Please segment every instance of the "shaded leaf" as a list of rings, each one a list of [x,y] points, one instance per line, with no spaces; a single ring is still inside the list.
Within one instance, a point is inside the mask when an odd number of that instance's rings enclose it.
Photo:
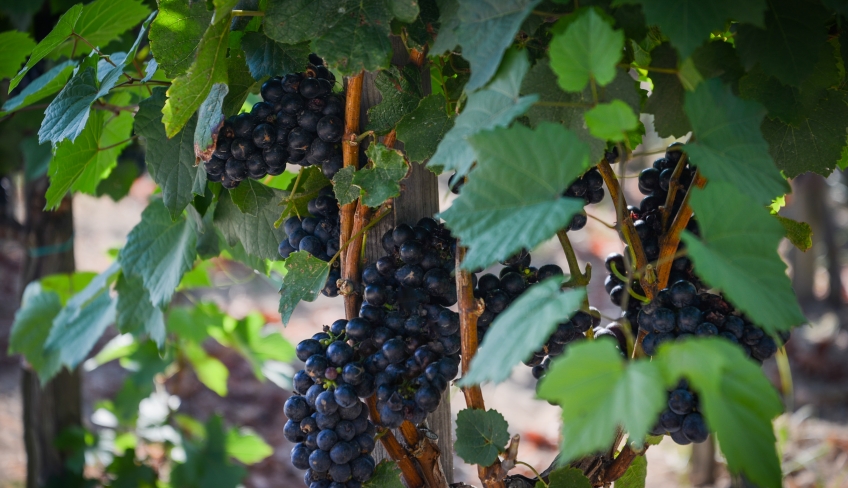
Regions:
[[[623,476],[616,481],[616,488],[645,488],[646,482],[648,463],[646,456],[637,456],[625,472]]]
[[[82,12],[83,8],[83,4],[76,4],[71,7],[61,16],[52,30],[33,49],[26,64],[10,82],[9,87],[9,93],[18,85],[28,71],[46,56],[63,43],[73,32],[74,27]]]
[[[274,260],[279,259],[278,248],[280,242],[286,238],[284,231],[275,227],[274,223],[280,215],[278,204],[287,193],[282,191],[265,187],[268,191],[262,190],[255,193],[257,201],[257,216],[252,216],[242,212],[233,201],[229,191],[222,191],[214,215],[214,223],[225,238],[229,246],[233,247],[240,245],[248,255],[257,258]]]
[[[477,464],[481,466],[490,466],[497,458],[498,453],[502,452],[510,438],[508,431],[508,424],[502,415],[494,409],[486,410],[466,408],[458,412],[456,420],[456,441],[454,445],[456,454],[469,464]]]
[[[644,113],[654,114],[654,126],[658,134],[662,137],[681,137],[692,130],[689,120],[683,108],[685,89],[675,74],[662,73],[654,71],[649,73],[653,84],[653,90],[644,107]],[[677,54],[670,44],[664,43],[651,51],[651,67],[665,69],[677,69]]]
[[[212,12],[207,9],[205,2],[187,2],[183,0],[159,0],[158,5],[158,15],[151,25],[149,37],[150,41],[150,47],[159,68],[161,68],[168,78],[175,78],[185,73],[194,61],[202,37],[212,19]]]
[[[410,162],[423,162],[434,154],[440,142],[453,124],[453,116],[446,112],[444,96],[439,95],[430,95],[419,102],[417,108],[404,116],[397,125],[397,139],[404,143],[404,149]]]
[[[9,339],[9,354],[22,354],[33,370],[37,372],[41,381],[45,382],[59,371],[61,365],[58,350],[46,351],[44,345],[50,333],[54,319],[63,307],[58,292],[44,289],[40,283],[36,281],[28,284],[24,292],[20,307],[16,312]]]
[[[352,183],[362,189],[362,203],[374,209],[390,198],[400,195],[400,187],[399,183],[406,175],[409,168],[403,156],[399,151],[388,148],[378,143],[370,145],[366,151],[367,156],[373,165],[359,170],[354,173]]]
[[[132,333],[137,336],[148,335],[161,349],[164,345],[166,336],[164,317],[162,310],[151,303],[150,296],[143,284],[143,280],[136,276],[131,277],[122,273],[116,284],[116,291],[118,292],[116,326],[121,333]]]
[[[245,53],[235,49],[236,53],[231,50],[230,55],[227,59],[228,67],[228,79],[227,83],[229,91],[223,103],[222,110],[225,116],[229,116],[238,114],[249,93],[258,91],[258,84],[251,75],[246,63]]]
[[[343,168],[336,173],[333,178],[334,194],[340,205],[345,205],[354,202],[360,197],[361,189],[357,186],[353,185],[353,178],[356,171],[353,166],[349,166]]]
[[[591,488],[592,485],[580,469],[571,467],[563,467],[555,470],[550,473],[549,478],[548,488]],[[537,482],[537,488],[544,486]]]
[[[621,58],[623,53],[624,33],[614,29],[593,9],[588,9],[576,19],[564,18],[568,25],[564,32],[554,35],[550,45],[550,66],[558,76],[559,86],[566,91],[581,92],[592,79],[600,86],[605,86],[615,78],[617,64]]]
[[[28,84],[19,94],[6,100],[2,107],[3,110],[9,112],[28,106],[60,91],[65,85],[72,74],[76,65],[75,61],[69,60],[58,64]]]
[[[339,13],[346,10],[349,0],[282,0],[271,2],[267,6],[263,22],[263,27],[267,36],[279,42],[290,45],[310,41],[319,37],[329,30],[340,21]]]
[[[281,296],[279,308],[283,324],[287,324],[297,304],[301,301],[312,302],[317,298],[321,290],[325,285],[330,269],[330,264],[312,256],[308,252],[298,251],[290,255],[285,264],[286,271],[280,292]]]
[[[401,472],[395,461],[383,460],[377,464],[374,474],[371,479],[363,484],[363,488],[405,488],[401,480]]]
[[[375,86],[382,96],[382,101],[368,109],[368,124],[366,128],[381,134],[386,133],[393,129],[405,115],[415,110],[423,96],[421,89],[420,71],[412,66],[407,66],[400,69],[394,67],[379,72],[374,79]]]
[[[267,76],[276,76],[286,73],[300,72],[306,64],[310,50],[308,44],[304,43],[290,45],[279,43],[259,32],[246,32],[241,41],[241,46],[244,51],[247,64],[254,79],[259,80]]]
[[[373,71],[389,67],[392,54],[392,47],[389,38],[392,14],[384,2],[362,2],[350,0],[345,3],[345,7],[332,14],[337,20],[334,26],[312,41],[311,46],[313,51],[323,58],[327,65],[338,69],[342,74],[353,75],[362,70]]]

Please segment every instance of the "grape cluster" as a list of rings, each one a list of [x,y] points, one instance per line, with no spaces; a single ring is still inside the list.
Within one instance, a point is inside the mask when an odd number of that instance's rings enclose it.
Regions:
[[[228,118],[218,133],[214,152],[210,160],[204,164],[209,181],[220,182],[226,189],[235,189],[245,178],[260,179],[268,175],[279,175],[285,170],[287,163],[305,166],[318,165],[329,179],[343,166],[340,142],[344,132],[344,103],[342,97],[332,93],[335,78],[324,65],[310,63],[306,72],[270,78],[261,88],[262,101],[255,104],[250,111]],[[321,61],[318,57],[310,56],[311,61]]]
[[[327,262],[339,251],[340,243],[340,214],[339,205],[333,193],[332,187],[328,186],[319,191],[319,195],[307,203],[307,209],[311,216],[304,217],[294,216],[288,218],[284,223],[284,229],[287,236],[279,245],[278,252],[285,260],[293,251],[304,251],[321,260]],[[335,261],[331,269],[322,292],[325,296],[334,297],[338,295],[337,280],[341,277],[339,262]]]
[[[285,438],[296,444],[290,453],[293,466],[306,471],[304,479],[308,488],[358,488],[374,474],[375,462],[371,454],[375,446],[376,427],[368,420],[369,408],[358,398],[370,396],[374,392],[373,378],[369,378],[356,361],[356,352],[346,339],[345,328],[347,321],[339,320],[324,331],[299,343],[296,348],[297,357],[305,362],[305,368],[294,375],[293,382],[295,394],[284,403],[284,412],[288,419],[284,429]]]
[[[362,270],[363,302],[358,317],[348,322],[346,332],[357,344],[357,349],[364,359],[362,363],[365,372],[374,377],[377,405],[382,427],[396,428],[406,419],[417,425],[437,408],[442,394],[458,372],[460,344],[458,314],[446,308],[456,304],[457,294],[454,278],[450,275],[454,268],[456,241],[443,225],[430,218],[423,218],[414,227],[402,224],[386,232],[382,239],[382,245],[387,254]]]
[[[605,194],[603,178],[597,168],[591,168],[573,183],[569,187],[562,195],[566,197],[579,198],[584,198],[585,205],[598,203],[603,200]],[[573,217],[566,230],[579,230],[586,226],[588,219],[586,213],[583,211]]]
[[[667,407],[660,415],[657,423],[650,431],[650,435],[669,435],[676,444],[683,445],[703,442],[708,438],[709,432],[704,416],[699,411],[699,404],[697,395],[688,388],[688,384],[683,379],[676,388],[668,393]]]
[[[537,268],[530,266],[531,255],[525,250],[500,263],[505,265],[497,276],[490,273],[480,276],[473,293],[475,297],[483,300],[485,307],[478,319],[477,325],[478,341],[482,340],[495,318],[532,285],[554,276],[564,276],[563,270],[555,264],[548,264]],[[590,312],[579,311],[569,320],[559,324],[546,343],[527,360],[523,363],[531,368],[534,378],[539,379],[544,375],[553,359],[562,354],[567,344],[585,338],[585,334],[590,328],[600,325],[600,312],[590,306]]]

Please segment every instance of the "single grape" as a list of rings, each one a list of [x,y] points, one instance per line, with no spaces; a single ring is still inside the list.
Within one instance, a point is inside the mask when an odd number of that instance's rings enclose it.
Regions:
[[[309,449],[302,443],[300,443],[295,445],[291,452],[291,462],[294,467],[302,470],[309,469],[310,467],[309,459],[310,453]]]

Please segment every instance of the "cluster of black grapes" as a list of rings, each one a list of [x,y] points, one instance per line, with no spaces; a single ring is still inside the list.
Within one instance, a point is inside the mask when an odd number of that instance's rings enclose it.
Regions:
[[[548,264],[537,268],[530,266],[531,255],[525,250],[500,263],[505,265],[497,276],[489,273],[478,278],[474,293],[475,297],[483,300],[485,307],[477,322],[478,341],[482,341],[489,327],[496,317],[532,285],[554,276],[564,276],[563,270],[558,265]],[[532,375],[538,380],[544,375],[553,359],[562,354],[567,344],[585,338],[585,333],[591,328],[600,325],[600,312],[591,307],[589,312],[579,311],[569,320],[559,324],[548,340],[531,358],[523,363],[532,368]]]
[[[305,166],[318,165],[329,179],[343,166],[340,142],[344,132],[344,98],[332,93],[335,78],[317,57],[310,55],[310,65],[306,72],[270,78],[261,87],[262,101],[255,104],[250,111],[228,118],[217,135],[216,145],[212,158],[205,164],[208,180],[221,183],[227,189],[235,188],[246,178],[258,179],[283,173],[287,163]]]
[[[455,264],[456,241],[445,227],[431,218],[423,218],[414,226],[402,224],[386,232],[382,239],[382,245],[387,254],[362,270],[363,302],[358,317],[347,324],[347,334],[358,342],[357,349],[364,359],[362,364],[366,373],[373,375],[381,426],[397,428],[405,419],[418,425],[437,408],[442,394],[458,372],[460,344],[458,313],[447,309],[457,302],[457,290],[452,274]]]
[[[293,466],[306,471],[304,479],[309,488],[358,488],[374,474],[375,462],[371,454],[375,446],[376,427],[368,418],[368,407],[359,399],[374,393],[373,377],[369,377],[357,361],[357,355],[345,332],[347,320],[339,320],[321,332],[299,343],[296,348],[297,357],[305,362],[305,367],[294,375],[293,382],[295,394],[284,403],[284,412],[288,419],[283,431],[286,439],[297,444],[290,453]]]
[[[690,390],[686,381],[682,380],[675,389],[669,392],[666,409],[660,414],[658,422],[650,431],[650,435],[669,435],[676,444],[683,445],[703,442],[708,438],[709,432],[704,416],[699,411],[699,402],[696,394]]]
[[[338,202],[333,193],[332,187],[328,186],[319,191],[319,195],[307,203],[307,210],[312,215],[303,218],[296,216],[289,217],[284,223],[284,229],[287,236],[280,244],[278,250],[280,255],[285,259],[294,251],[304,251],[321,260],[328,261],[340,250],[340,212]],[[341,277],[338,259],[333,264],[321,294],[330,297],[338,296],[337,280]]]

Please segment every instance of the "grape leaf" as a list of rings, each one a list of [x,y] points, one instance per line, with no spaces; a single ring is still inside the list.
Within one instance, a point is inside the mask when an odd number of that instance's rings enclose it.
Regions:
[[[229,191],[233,203],[244,213],[254,217],[259,215],[260,205],[274,200],[277,196],[274,190],[255,180],[247,179],[240,184],[237,188]]]
[[[47,141],[58,143],[65,139],[75,140],[82,132],[89,118],[91,104],[97,99],[99,90],[96,81],[96,73],[95,68],[80,66],[78,71],[45,110],[45,116],[38,133],[40,144]]]
[[[201,160],[206,161],[210,160],[215,149],[218,133],[224,122],[224,116],[222,112],[222,106],[229,89],[226,83],[216,83],[212,87],[206,99],[201,105],[198,110],[196,127],[194,133],[194,146],[195,156]]]
[[[173,222],[169,211],[161,200],[156,200],[147,206],[142,214],[141,222],[129,233],[126,244],[119,256],[122,268],[128,275],[141,277],[145,289],[150,293],[150,300],[153,305],[162,307],[168,304],[184,273],[192,269],[196,253],[195,248],[197,236],[194,225],[181,215]]]
[[[212,415],[205,424],[205,436],[201,436],[202,442],[191,442],[185,438],[184,445],[186,453],[186,463],[176,465],[171,474],[171,485],[183,488],[236,488],[242,481],[247,473],[244,467],[234,465],[229,461],[226,449],[226,437],[220,416]]]
[[[116,326],[121,333],[132,333],[137,336],[145,334],[155,341],[160,349],[164,346],[166,335],[163,311],[151,303],[150,296],[143,284],[143,280],[139,277],[133,277],[122,274],[116,284],[116,291],[118,292]]]
[[[504,60],[497,74],[485,88],[469,95],[465,107],[460,115],[456,117],[454,125],[445,135],[427,166],[433,170],[455,170],[461,177],[469,172],[475,159],[474,151],[467,139],[484,130],[507,126],[517,117],[527,111],[539,97],[532,95],[519,97],[521,82],[529,67],[529,63],[525,52],[511,49],[504,56]]]
[[[551,472],[549,476],[548,488],[591,488],[591,483],[579,468],[569,467],[561,467]],[[544,484],[541,481],[536,483],[536,488],[544,488]],[[616,483],[620,483],[618,480]]]
[[[11,78],[16,75],[21,66],[36,45],[28,33],[13,30],[0,33],[0,79]]]
[[[523,248],[532,249],[569,223],[573,216],[582,210],[584,200],[563,198],[562,194],[574,180],[592,166],[588,156],[590,149],[571,132],[559,125],[541,124],[535,131],[518,125],[508,129],[497,129],[477,134],[471,138],[471,143],[476,151],[477,167],[470,175],[460,195],[448,210],[440,213],[447,225],[469,250],[462,265],[464,269],[481,268],[508,257]]]
[[[453,116],[448,114],[445,107],[445,98],[441,95],[430,95],[419,102],[417,108],[404,116],[397,125],[397,139],[404,143],[404,149],[410,162],[422,162],[431,157],[435,152],[439,143],[453,124]]]
[[[9,354],[23,354],[32,369],[36,371],[43,383],[56,374],[61,367],[59,352],[54,350],[46,351],[43,346],[51,330],[54,318],[58,315],[62,308],[62,304],[58,293],[43,287],[37,280],[28,284],[24,292],[20,307],[16,312],[9,339]]]
[[[641,443],[666,403],[666,392],[662,369],[655,363],[645,360],[626,362],[612,341],[584,341],[569,345],[564,354],[553,362],[537,389],[537,396],[562,406],[563,440],[560,453],[562,463],[566,463],[582,455],[606,449],[614,439],[618,426],[624,427],[633,442]]]
[[[207,97],[214,84],[219,83],[227,83],[227,62],[226,57],[230,31],[229,26],[230,16],[226,15],[209,26],[201,39],[197,49],[197,56],[186,73],[174,79],[167,92],[168,98],[162,111],[162,120],[169,138],[173,138],[180,132]]]
[[[335,26],[340,20],[340,12],[346,11],[350,0],[282,0],[270,2],[265,11],[263,29],[267,36],[279,42],[291,45],[311,41],[321,36]]]
[[[632,462],[622,477],[616,480],[616,488],[645,488],[646,482],[648,463],[646,456],[637,456]]]
[[[165,87],[155,87],[151,96],[140,103],[135,119],[135,129],[137,134],[145,138],[146,144],[145,161],[153,179],[162,188],[162,198],[172,217],[176,219],[193,199],[195,194],[202,195],[206,187],[206,173],[202,167],[196,167],[193,141],[196,119],[192,119],[176,137],[168,138],[161,120],[161,110],[165,103]]]
[[[654,71],[649,73],[653,84],[653,90],[645,105],[644,112],[654,115],[654,126],[658,134],[662,137],[681,137],[691,130],[690,122],[683,110],[683,105],[685,90],[676,75]],[[677,69],[677,54],[670,44],[664,43],[651,51],[651,68]]]
[[[470,369],[460,382],[460,386],[467,386],[488,381],[499,383],[507,379],[516,365],[529,358],[544,345],[559,323],[567,322],[571,315],[579,309],[586,295],[585,288],[577,288],[564,291],[560,290],[562,276],[556,276],[533,286],[520,296],[502,313],[498,316],[490,327],[477,354],[473,358]]]
[[[8,99],[2,106],[3,110],[9,112],[28,106],[60,91],[65,85],[72,74],[77,63],[73,60],[69,60],[58,64],[31,82],[17,95]]]
[[[637,129],[640,121],[627,104],[620,100],[613,100],[611,103],[599,104],[584,114],[585,120],[591,134],[599,139],[604,140],[620,142],[626,140],[626,133]]]
[[[721,450],[727,460],[729,470],[733,473],[743,472],[751,481],[760,486],[781,487],[781,465],[775,449],[776,442],[771,421],[783,410],[780,398],[758,365],[746,358],[740,348],[718,338],[697,338],[663,344],[653,361],[664,370],[667,384],[674,384],[682,376],[688,380],[691,388],[698,394],[701,409],[711,429],[716,432]]]
[[[440,56],[449,51],[453,51],[455,47],[461,43],[459,36],[458,30],[461,24],[461,20],[458,14],[459,10],[459,0],[438,0],[439,20],[439,26],[438,33],[430,51],[430,56]]]
[[[395,461],[383,460],[377,464],[374,474],[371,479],[363,484],[363,488],[404,488],[401,478],[401,472]]]
[[[365,153],[374,166],[360,169],[354,173],[352,183],[362,189],[362,203],[373,208],[378,207],[384,202],[390,198],[400,195],[400,187],[399,183],[407,174],[409,167],[400,151],[394,150],[377,143],[369,146]]]
[[[227,382],[229,375],[229,370],[220,360],[206,353],[202,346],[194,342],[185,342],[181,348],[195,372],[199,381],[215,393],[222,397],[226,396],[228,391]]]
[[[345,75],[354,75],[362,70],[373,71],[389,67],[392,54],[392,47],[389,38],[392,15],[385,2],[362,2],[350,0],[343,8],[333,14],[336,19],[336,24],[311,43],[312,50],[324,59],[326,64],[335,68]]]
[[[83,4],[76,4],[70,8],[61,16],[52,30],[32,50],[29,59],[26,64],[9,83],[9,92],[11,92],[20,82],[28,71],[41,60],[64,42],[73,32],[74,27],[82,12],[83,8]]]
[[[769,145],[769,151],[778,167],[791,178],[810,170],[826,177],[833,171],[841,157],[846,138],[846,128],[848,124],[848,97],[845,92],[829,91],[829,95],[821,100],[809,116],[796,128],[776,120],[767,118],[762,124],[762,132]]]
[[[106,292],[100,294],[89,303],[68,316],[64,316],[67,307],[55,318],[49,335],[43,346],[47,352],[56,351],[62,364],[72,370],[82,362],[87,356],[107,327],[114,322],[116,301]]]
[[[550,66],[558,76],[559,86],[566,91],[581,92],[591,80],[601,86],[609,84],[615,77],[617,64],[622,57],[624,40],[624,32],[615,30],[593,9],[587,9],[576,19],[567,18],[562,20],[569,23],[564,32],[554,35],[550,44]]]
[[[235,246],[240,243],[248,255],[259,258],[275,260],[279,259],[278,248],[280,242],[286,237],[283,230],[275,228],[274,223],[279,215],[279,209],[277,205],[287,193],[273,188],[270,193],[264,191],[256,193],[257,201],[257,215],[253,216],[244,213],[234,204],[229,191],[222,191],[214,215],[214,222],[217,228],[221,231],[229,246]]]
[[[472,92],[486,85],[496,73],[505,53],[510,46],[523,21],[541,0],[510,0],[498,2],[488,2],[484,0],[462,0],[451,4],[445,9],[441,6],[442,24],[437,41],[433,48],[433,54],[439,54],[452,49],[458,44],[462,47],[462,56],[471,64],[471,75],[466,86],[467,92]]]
[[[194,61],[202,37],[212,19],[212,12],[207,10],[205,2],[187,2],[183,0],[160,0],[158,4],[159,12],[150,29],[150,47],[158,66],[162,69],[168,78],[175,78],[185,73]]]
[[[323,174],[320,167],[314,166],[301,168],[299,175],[299,180],[295,189],[295,184],[298,178],[292,179],[290,183],[281,194],[285,196],[283,200],[286,204],[282,213],[275,225],[277,227],[293,212],[297,215],[308,215],[308,201],[318,196],[320,190],[332,183]]]
[[[529,72],[525,78],[521,87],[521,94],[538,94],[541,103],[534,104],[526,113],[532,128],[545,121],[560,123],[575,133],[580,140],[588,144],[590,148],[590,161],[598,161],[603,155],[605,143],[590,135],[585,123],[584,114],[593,104],[592,90],[588,88],[579,93],[571,93],[561,90],[556,83],[555,74],[550,68],[547,60],[540,60]],[[613,82],[599,90],[599,102],[605,102],[617,99],[624,101],[636,114],[640,111],[641,97],[637,82],[624,70],[618,70]]]
[[[92,162],[86,165],[84,169],[72,186],[70,190],[96,195],[99,183],[109,176],[117,164],[117,159],[125,148],[132,142],[130,136],[133,125],[133,117],[131,112],[124,111],[118,115],[105,117],[106,121],[103,126],[96,154]]]
[[[508,424],[502,415],[494,409],[486,410],[467,408],[458,412],[456,420],[456,441],[454,445],[456,454],[469,464],[477,464],[481,466],[490,466],[497,458],[498,453],[502,452],[510,438],[508,431]]]
[[[369,122],[366,129],[382,134],[386,133],[393,129],[405,115],[415,110],[422,99],[420,70],[408,65],[400,69],[394,66],[387,70],[379,71],[374,80],[375,86],[382,96],[381,102],[368,109],[368,116]]]
[[[345,205],[354,202],[360,197],[361,189],[357,186],[353,184],[353,178],[356,171],[353,166],[349,166],[343,168],[336,173],[333,178],[334,194],[340,205]]]
[[[233,429],[228,432],[226,438],[226,450],[227,454],[244,464],[251,465],[259,462],[273,454],[274,449],[257,434],[247,427],[239,430]]]
[[[398,20],[405,23],[410,23],[416,20],[419,14],[419,8],[417,0],[389,0],[388,3],[393,16]]]
[[[228,67],[228,79],[227,83],[229,91],[223,102],[222,110],[225,116],[230,116],[239,113],[248,95],[258,89],[258,84],[251,75],[247,65],[244,52],[237,50],[231,50],[230,55],[227,59]]]
[[[301,71],[305,65],[310,51],[308,44],[304,43],[290,45],[279,43],[259,32],[246,32],[242,38],[241,45],[245,53],[247,64],[254,79],[259,80],[267,76],[277,76],[281,74]]]
[[[303,251],[296,251],[290,255],[285,264],[287,273],[283,278],[283,283],[280,291],[281,295],[279,307],[283,324],[287,325],[296,306],[301,300],[311,302],[315,300],[325,285],[330,269],[330,264],[312,256],[308,253]]]
[[[746,70],[750,70],[757,64],[768,74],[775,77],[784,84],[797,86],[812,72],[821,52],[820,47],[827,39],[827,30],[824,25],[830,14],[817,2],[790,0],[770,0],[768,9],[765,16],[765,29],[744,23],[739,24],[735,39],[736,48]]]
[[[776,217],[783,227],[785,232],[785,236],[795,247],[804,252],[808,250],[812,247],[812,228],[807,222],[799,222],[779,215],[775,215]]]
[[[748,316],[754,323],[770,332],[785,330],[805,322],[789,279],[786,275],[786,265],[777,253],[777,248],[784,234],[783,226],[769,215],[768,211],[741,190],[723,182],[710,182],[704,190],[692,190],[691,205],[698,218],[701,239],[686,231],[682,236],[698,274],[712,287],[720,289],[734,305]]]
[[[109,43],[120,38],[120,35],[134,27],[151,13],[143,0],[129,0],[118,2],[111,0],[97,0],[83,6],[81,14],[73,27],[74,32],[94,46],[106,47]],[[77,42],[75,49],[73,41],[67,43],[52,56],[57,57],[63,55],[70,57],[72,52],[77,56],[86,55],[93,51],[85,42]]]
[[[648,25],[657,25],[677,49],[682,59],[686,58],[707,40],[713,31],[723,31],[728,21],[746,22],[761,27],[763,26],[763,12],[767,6],[765,0],[758,0],[747,2],[741,2],[730,0],[716,0],[708,2],[697,0],[617,0],[613,5],[620,5],[625,3],[640,4]]]
[[[24,161],[24,173],[25,181],[30,182],[46,174],[51,160],[53,156],[50,144],[38,144],[36,136],[31,136],[23,139],[20,144],[21,151]]]
[[[692,124],[695,143],[687,144],[686,149],[692,161],[706,178],[713,183],[723,181],[735,185],[759,203],[766,205],[776,196],[790,192],[790,188],[775,166],[760,128],[765,111],[758,103],[739,99],[716,78],[700,84],[696,91],[685,94],[684,110]]]

